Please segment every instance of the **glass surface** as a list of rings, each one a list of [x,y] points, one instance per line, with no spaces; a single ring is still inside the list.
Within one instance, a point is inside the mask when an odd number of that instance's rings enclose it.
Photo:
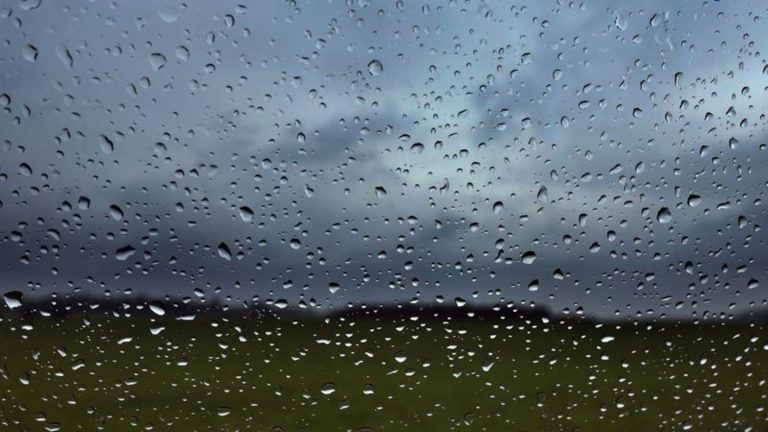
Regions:
[[[768,83],[766,3],[756,1],[634,2],[414,0],[114,1],[12,0],[0,2],[0,296],[0,431],[527,431],[768,430],[768,340],[766,194],[768,184]]]

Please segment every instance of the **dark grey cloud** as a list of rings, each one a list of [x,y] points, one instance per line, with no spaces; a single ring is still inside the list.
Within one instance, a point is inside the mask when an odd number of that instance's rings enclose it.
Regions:
[[[134,1],[109,4],[46,2],[32,11],[9,5],[2,9],[0,152],[0,277],[4,286],[37,294],[134,290],[148,295],[205,296],[319,301],[322,305],[461,297],[475,302],[533,302],[603,315],[727,313],[764,305],[765,253],[764,223],[765,93],[761,11],[759,3],[603,4],[450,1],[443,4],[321,1],[187,4]],[[129,244],[137,251],[124,261],[115,259],[115,251]],[[662,223],[656,216],[663,207],[672,213],[671,223]],[[226,261],[216,250],[223,241],[234,256]],[[108,212],[114,204],[122,209],[125,219],[115,220]],[[521,263],[523,253],[536,252],[533,264]],[[242,206],[254,212],[250,221],[240,218]],[[700,206],[687,205],[691,194],[701,196]],[[368,70],[374,59],[383,65],[382,71]],[[342,287],[331,294],[330,282]]]

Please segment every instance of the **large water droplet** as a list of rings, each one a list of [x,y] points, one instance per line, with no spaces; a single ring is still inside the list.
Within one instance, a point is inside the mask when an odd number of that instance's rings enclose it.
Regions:
[[[691,207],[696,207],[701,204],[703,200],[701,196],[694,194],[690,194],[687,200],[687,204]]]
[[[115,250],[115,258],[119,261],[124,261],[130,258],[136,251],[136,249],[130,245],[126,245]]]
[[[528,291],[533,292],[534,292],[538,291],[540,287],[539,281],[540,280],[536,279],[532,281],[531,281],[528,286]]]
[[[250,222],[252,221],[254,217],[254,213],[252,209],[246,206],[243,206],[239,208],[239,214],[241,219],[245,222]]]
[[[159,53],[152,53],[149,60],[152,67],[155,71],[158,71],[165,66],[166,62],[166,58],[163,54]]]
[[[11,291],[4,293],[3,298],[7,306],[11,309],[17,308],[22,306],[23,293],[19,291]]]
[[[374,59],[368,63],[368,70],[371,76],[379,76],[383,71],[383,67],[382,63],[378,60]]]
[[[232,260],[232,255],[230,250],[227,244],[223,242],[218,245],[217,250],[219,256],[224,259],[228,261]]]
[[[534,263],[537,257],[537,255],[532,251],[528,251],[523,254],[521,259],[524,264],[529,264],[529,265]]]
[[[542,186],[539,190],[537,194],[537,199],[540,203],[545,204],[548,202],[548,191],[546,187]]]
[[[111,205],[109,209],[109,214],[113,219],[117,221],[121,221],[123,219],[124,215],[123,210],[122,212],[121,208],[116,205]]]
[[[672,215],[670,211],[667,207],[663,207],[658,211],[657,215],[657,219],[659,223],[665,224],[670,223],[672,219]]]
[[[27,60],[31,62],[35,62],[37,60],[38,54],[38,50],[34,45],[28,44],[22,50],[22,56]]]
[[[166,312],[164,307],[163,304],[157,301],[153,301],[149,303],[149,307],[152,312],[159,316],[163,316]]]
[[[503,209],[503,203],[502,201],[498,201],[493,204],[493,213],[496,214],[500,213]]]
[[[339,291],[340,287],[341,288],[339,284],[334,282],[330,282],[328,288],[330,293],[333,294],[334,294]]]

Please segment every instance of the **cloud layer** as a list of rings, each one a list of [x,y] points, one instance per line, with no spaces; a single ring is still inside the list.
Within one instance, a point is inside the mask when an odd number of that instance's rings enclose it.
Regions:
[[[0,9],[0,77],[0,203],[0,279],[5,287],[36,295],[133,291],[153,296],[230,297],[233,303],[254,298],[314,301],[324,306],[420,300],[534,303],[604,315],[729,313],[763,305],[766,264],[763,192],[767,183],[765,117],[764,6],[760,2],[602,5],[556,2],[511,5],[507,2],[371,2],[361,0],[199,4],[150,2],[25,2]]]

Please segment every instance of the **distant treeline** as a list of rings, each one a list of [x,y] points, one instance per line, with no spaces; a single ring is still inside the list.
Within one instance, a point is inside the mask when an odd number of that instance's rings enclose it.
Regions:
[[[634,319],[622,318],[600,320],[588,315],[580,314],[556,313],[544,306],[525,306],[510,304],[482,306],[477,305],[392,303],[375,304],[359,304],[341,307],[325,308],[281,304],[277,302],[265,301],[261,303],[242,303],[235,307],[213,300],[160,300],[137,296],[125,296],[125,298],[101,297],[82,295],[62,298],[44,299],[35,298],[21,302],[21,306],[11,309],[5,304],[0,305],[0,317],[16,318],[59,317],[78,315],[123,317],[140,316],[165,316],[178,319],[194,319],[198,317],[225,317],[235,319],[303,320],[324,319],[376,319],[399,320],[464,320],[545,323],[553,321],[564,322],[657,322],[661,323],[692,322],[697,320],[674,318]],[[761,309],[726,317],[712,315],[700,320],[708,322],[720,322],[768,324],[768,309]]]

